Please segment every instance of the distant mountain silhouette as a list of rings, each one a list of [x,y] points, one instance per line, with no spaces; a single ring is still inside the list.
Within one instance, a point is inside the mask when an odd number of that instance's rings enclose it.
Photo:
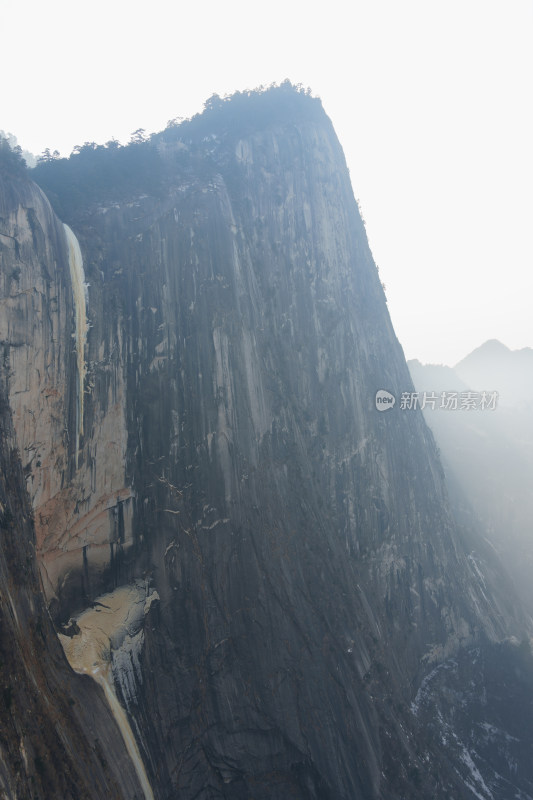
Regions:
[[[456,371],[452,368],[445,365],[427,364],[422,364],[418,359],[408,361],[409,370],[416,388],[418,389],[418,384],[423,385],[423,390],[432,391],[438,394],[442,392],[455,391],[465,391],[470,388],[464,381],[460,379]]]
[[[520,591],[529,611],[533,615],[533,586],[531,580],[533,565],[533,418],[530,407],[533,390],[533,349],[529,347],[513,351],[495,339],[486,342],[459,362],[453,369],[442,365],[423,365],[417,360],[407,362],[418,393],[450,391],[498,392],[497,409],[471,412],[425,408],[424,414],[439,446],[456,512],[463,522],[471,523],[472,512],[479,519],[483,533],[496,549]]]
[[[497,340],[492,339],[486,342],[463,359],[454,368],[455,373],[468,385],[479,389],[498,390],[500,403],[506,406],[523,407],[528,404],[533,393],[533,349],[529,347],[513,351]]]

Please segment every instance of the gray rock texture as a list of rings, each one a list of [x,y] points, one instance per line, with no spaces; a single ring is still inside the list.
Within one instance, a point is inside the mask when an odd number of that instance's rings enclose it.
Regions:
[[[433,671],[459,653],[488,652],[512,636],[525,640],[528,631],[490,556],[474,561],[452,518],[435,443],[419,411],[376,411],[375,392],[382,388],[398,396],[413,385],[393,330],[340,145],[318,101],[283,87],[263,94],[210,103],[204,115],[142,143],[114,152],[96,148],[33,173],[79,240],[89,291],[83,428],[76,462],[76,358],[73,346],[74,318],[66,239],[43,193],[25,180],[7,181],[0,207],[4,320],[1,339],[19,449],[35,514],[38,558],[47,602],[58,627],[103,593],[142,578],[158,595],[145,617],[140,650],[111,655],[116,690],[128,712],[156,799],[248,799],[472,798],[470,763],[429,732],[424,709],[441,695],[420,695]],[[519,764],[508,791],[527,791],[530,765]],[[507,659],[528,657],[516,644],[507,645]]]
[[[107,706],[93,681],[73,674],[67,664],[46,608],[41,590],[35,556],[35,545],[31,514],[9,409],[6,399],[4,376],[0,388],[0,795],[3,800],[30,799],[98,800],[142,797],[138,780],[124,748],[120,733]]]

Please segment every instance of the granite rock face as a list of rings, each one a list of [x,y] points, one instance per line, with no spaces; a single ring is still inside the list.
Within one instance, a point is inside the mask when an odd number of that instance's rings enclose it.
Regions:
[[[141,788],[134,769],[124,749],[120,732],[94,681],[73,675],[64,658],[62,649],[46,609],[40,585],[35,554],[35,543],[30,509],[6,396],[4,376],[0,388],[0,796],[9,800],[17,798],[83,800],[107,798],[142,797]]]
[[[37,555],[49,608],[58,627],[105,593],[142,579],[151,598],[141,630],[109,646],[115,692],[126,708],[155,798],[381,798],[472,797],[472,768],[458,748],[447,750],[429,730],[424,710],[440,696],[419,693],[435,670],[460,653],[489,652],[511,636],[523,639],[528,631],[489,557],[475,559],[452,519],[434,441],[418,411],[376,410],[375,393],[382,388],[397,396],[413,388],[402,351],[395,337],[339,143],[318,101],[294,93],[277,113],[256,113],[272,101],[272,93],[210,107],[202,117],[120,153],[84,153],[34,173],[80,241],[88,292],[82,432],[78,438],[74,304],[64,229],[40,190],[24,181],[8,185],[2,199],[3,350],[17,439],[35,517]],[[71,194],[77,159],[107,158],[112,169],[137,153],[139,168],[113,187],[92,185],[86,199]],[[518,765],[508,791],[526,790],[529,765]],[[511,643],[506,650],[509,665],[528,654]]]
[[[2,252],[2,315],[0,319],[0,338],[5,368],[9,374],[9,397],[20,452],[34,514],[40,569],[48,599],[61,596],[66,575],[81,564],[79,556],[90,548],[90,561],[101,569],[109,562],[110,546],[120,538],[120,546],[126,546],[131,539],[130,489],[124,476],[127,438],[122,373],[118,360],[104,355],[105,343],[100,344],[103,363],[99,372],[107,377],[107,385],[92,402],[84,417],[91,433],[81,439],[82,457],[78,454],[76,324],[73,290],[69,266],[69,247],[64,225],[58,220],[42,192],[28,181],[6,182],[0,211]],[[85,379],[85,393],[91,392],[92,372]],[[90,595],[89,587],[83,586],[84,597]],[[118,536],[119,519],[123,525]]]

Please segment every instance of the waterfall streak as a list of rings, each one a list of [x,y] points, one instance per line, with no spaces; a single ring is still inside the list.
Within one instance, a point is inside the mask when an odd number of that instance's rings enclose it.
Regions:
[[[78,240],[72,230],[64,223],[69,255],[69,263],[75,314],[75,337],[77,364],[76,413],[76,437],[75,456],[76,470],[78,466],[79,443],[83,432],[84,400],[84,387],[86,367],[85,362],[85,347],[88,329],[87,316],[87,292],[81,251]]]
[[[78,616],[77,621],[80,632],[72,637],[58,634],[70,665],[76,672],[89,675],[102,686],[106,698],[121,733],[127,750],[135,769],[146,800],[155,800],[139,749],[127,715],[117,698],[113,681],[112,656],[115,648],[119,649],[129,633],[133,634],[141,629],[144,615],[148,612],[152,601],[159,596],[155,593],[147,598],[145,592],[133,586],[118,587],[112,592],[96,599],[94,607],[88,609]]]
[[[122,735],[128,753],[133,763],[146,800],[155,800],[135,738],[126,714],[118,700],[112,684],[112,678],[110,677],[109,670],[103,671],[97,669],[90,671],[93,677],[103,688],[108,703]]]

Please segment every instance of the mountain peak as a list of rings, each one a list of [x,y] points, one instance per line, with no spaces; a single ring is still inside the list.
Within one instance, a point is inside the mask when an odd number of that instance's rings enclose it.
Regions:
[[[489,339],[471,352],[457,363],[456,367],[459,367],[466,362],[470,362],[478,360],[480,358],[486,358],[503,357],[512,352],[507,346],[497,339]]]
[[[498,391],[500,404],[520,407],[524,402],[524,398],[529,398],[533,389],[532,371],[533,359],[533,351],[530,347],[517,350],[512,350],[498,340],[492,339],[487,341],[464,358],[454,368],[455,372],[471,387],[479,389],[491,389]]]

